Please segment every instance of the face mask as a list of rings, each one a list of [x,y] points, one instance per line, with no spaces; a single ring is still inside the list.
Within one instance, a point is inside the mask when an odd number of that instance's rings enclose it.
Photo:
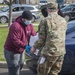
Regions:
[[[31,22],[30,20],[25,20],[24,24],[28,25],[32,23]]]

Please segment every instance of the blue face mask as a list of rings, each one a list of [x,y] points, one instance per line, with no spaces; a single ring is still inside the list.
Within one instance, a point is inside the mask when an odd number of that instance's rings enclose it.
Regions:
[[[31,24],[31,20],[25,20],[24,24],[29,25]]]

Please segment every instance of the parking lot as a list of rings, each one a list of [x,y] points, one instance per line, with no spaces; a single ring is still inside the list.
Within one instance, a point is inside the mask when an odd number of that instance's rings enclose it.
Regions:
[[[72,42],[69,42],[66,45],[69,45],[68,48],[66,48],[67,49],[67,55],[66,56],[67,56],[67,59],[69,59],[69,62],[68,61],[66,62],[66,66],[70,68],[64,68],[65,71],[70,72],[71,71],[73,73],[74,72],[75,73],[74,71],[75,70],[74,68],[75,68],[74,64],[75,65],[75,61],[71,62],[71,60],[74,60],[75,59],[75,54],[74,54],[75,52],[74,52],[74,47],[75,47],[75,45],[73,41],[74,41],[75,35],[73,34],[75,32],[75,29],[74,29],[75,27],[72,27],[72,28],[68,28],[71,29],[71,31],[69,30],[69,32],[67,31],[67,34],[68,36],[67,37],[70,37],[68,40],[70,41],[72,41]],[[7,71],[8,72],[7,68],[5,69],[4,68],[0,68],[0,73],[1,75],[8,75]],[[30,70],[29,70],[28,69],[26,70],[26,69],[23,69],[22,74],[21,75],[29,74],[28,75],[33,75],[33,73],[30,72]],[[35,22],[33,22],[33,24],[34,26],[38,26],[41,19],[42,19],[42,16],[40,18],[35,20]],[[75,23],[74,21],[71,21],[75,19],[72,19],[68,22],[69,23],[68,25],[71,24],[70,27],[73,25],[74,26]],[[8,26],[8,23],[5,23],[5,24],[0,24],[0,28],[1,26]],[[69,22],[72,22],[72,23],[69,23]],[[70,74],[67,74],[67,75],[70,75]],[[71,48],[73,48],[72,50]],[[65,61],[67,60],[65,59]],[[68,48],[70,48],[68,49]],[[70,49],[70,51],[69,50]],[[69,58],[69,57],[71,57]],[[72,34],[72,35],[71,34]],[[3,69],[4,69],[4,70]],[[71,75],[72,75],[72,74]]]

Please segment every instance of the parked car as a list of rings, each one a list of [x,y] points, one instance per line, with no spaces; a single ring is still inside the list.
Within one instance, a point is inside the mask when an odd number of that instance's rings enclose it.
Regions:
[[[61,72],[62,73],[67,73],[72,75],[73,73],[75,75],[75,21],[70,21],[72,22],[69,22],[67,26],[66,39],[65,43],[67,44],[65,44],[66,50],[66,54],[64,60],[63,66]]]
[[[47,4],[49,2],[46,0],[39,0],[38,7],[39,5],[39,8],[43,5]]]
[[[60,71],[59,75],[64,74],[62,75],[67,74],[65,75],[72,74],[70,75],[74,74],[75,75],[75,21],[70,21],[72,22],[69,22],[67,26],[66,37],[65,44],[66,52],[65,56],[64,61],[61,72]],[[36,56],[29,53],[27,54],[26,52],[27,56],[28,56],[32,59],[27,60],[26,63],[29,68],[32,72],[36,74],[37,73],[37,69],[36,71],[37,67],[37,63],[38,57],[37,59],[38,55],[36,58]],[[34,39],[38,39],[36,38],[38,37],[34,38]]]
[[[61,9],[62,13],[64,14],[64,18],[68,21],[71,19],[75,18],[75,4],[70,4]]]
[[[60,5],[60,9],[61,9],[67,6],[68,5],[70,4],[62,4],[64,5]]]
[[[33,16],[32,22],[39,18],[40,18],[39,9],[38,9],[33,5],[19,4],[13,4],[12,7],[12,20],[14,21],[17,17],[21,15],[24,10],[30,10]],[[5,23],[8,22],[9,18],[9,7],[7,6],[5,7],[1,10],[0,11],[0,21],[1,23]]]

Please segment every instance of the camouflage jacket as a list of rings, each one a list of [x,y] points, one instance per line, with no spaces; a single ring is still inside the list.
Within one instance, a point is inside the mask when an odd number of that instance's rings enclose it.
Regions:
[[[57,56],[62,55],[66,53],[65,48],[65,36],[66,32],[67,24],[64,18],[63,18],[56,13],[53,13],[51,14],[47,17],[42,20],[41,21],[39,27],[39,38],[37,42],[35,43],[34,47],[40,49],[42,46],[41,54],[47,55],[50,56]]]

